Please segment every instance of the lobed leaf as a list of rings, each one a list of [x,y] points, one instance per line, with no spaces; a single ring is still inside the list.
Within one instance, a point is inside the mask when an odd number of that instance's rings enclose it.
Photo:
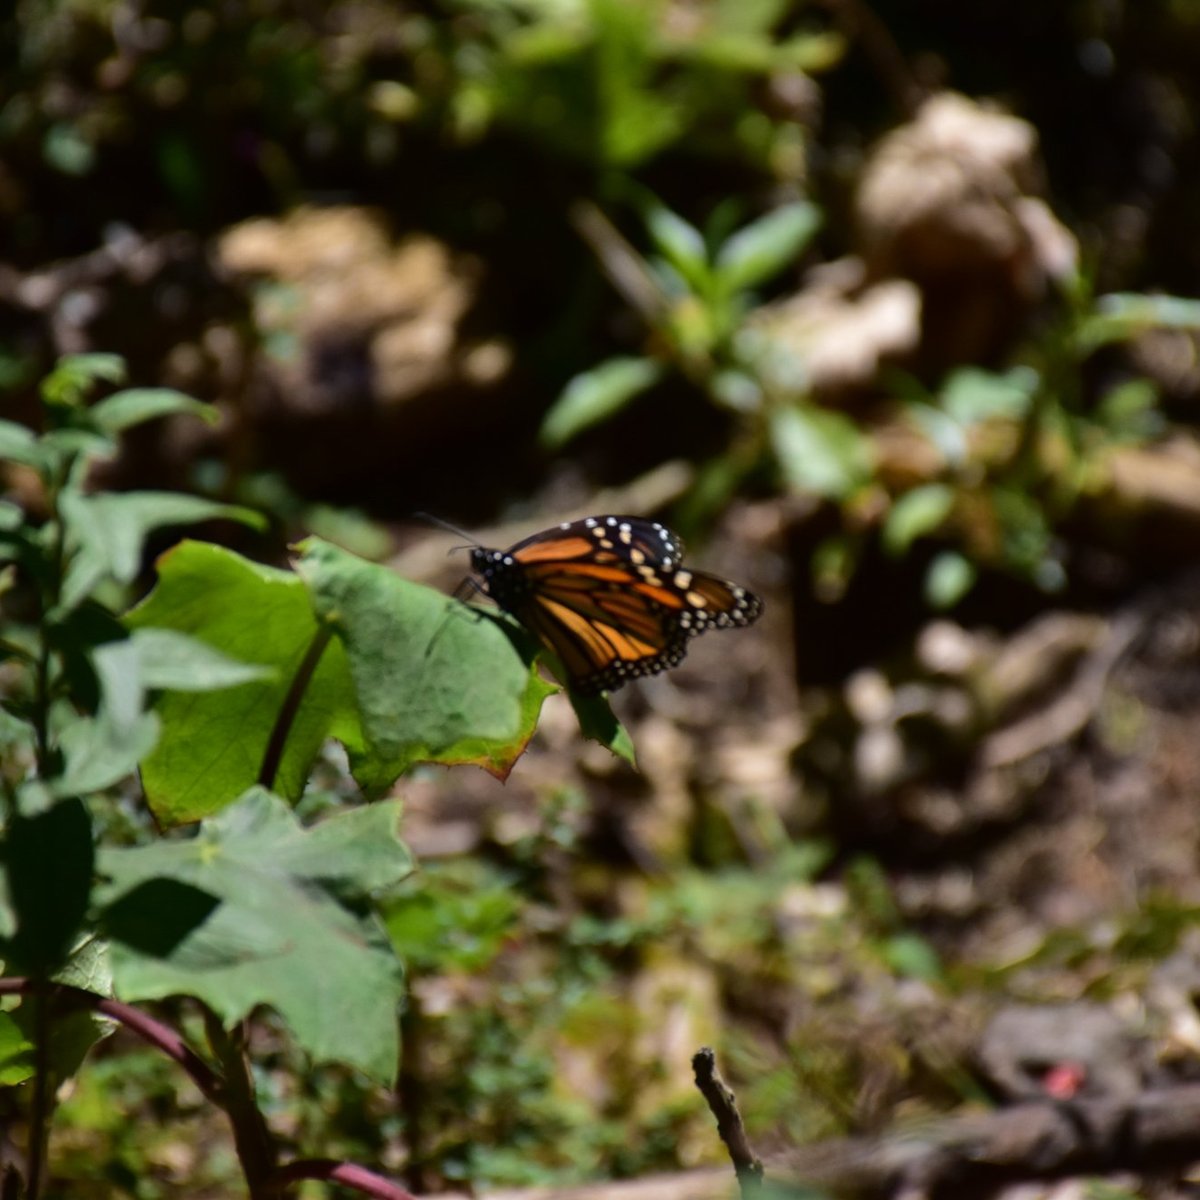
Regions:
[[[219,691],[167,691],[156,701],[155,710],[163,725],[157,748],[142,762],[142,782],[150,807],[163,825],[194,821],[219,811],[257,782],[267,744],[289,686],[320,628],[303,582],[292,573],[255,564],[230,551],[203,543],[184,541],[158,559],[158,583],[148,597],[124,618],[134,632],[152,629],[186,634],[227,658],[254,665],[271,673]],[[334,734],[355,747],[360,741],[351,682],[342,648],[335,639],[324,649],[294,719],[276,775],[275,790],[291,800],[300,796],[310,767],[326,737]]]
[[[136,672],[144,688],[196,692],[219,690],[251,682],[273,678],[275,673],[271,667],[242,662],[220,652],[199,639],[169,629],[143,628],[133,630],[129,639],[136,650]]]
[[[504,779],[532,735],[543,699],[555,689],[537,675],[530,646],[518,646],[509,623],[402,578],[383,566],[363,561],[328,543],[309,538],[296,569],[309,587],[318,616],[333,626],[346,655],[362,734],[362,745],[350,748],[354,775],[365,787],[383,787],[416,762],[477,765]]]
[[[411,857],[398,836],[399,802],[386,802],[341,813],[306,831],[282,799],[255,787],[216,818],[205,822],[193,839],[102,851],[100,868],[107,881],[100,894],[102,923],[113,940],[112,961],[116,993],[128,1000],[157,999],[176,994],[195,996],[211,1007],[227,1025],[242,1018],[258,1005],[271,1005],[286,1020],[302,1048],[316,1060],[344,1062],[386,1086],[394,1080],[398,1053],[397,1011],[402,997],[403,970],[378,922],[344,907],[339,898],[358,897],[401,881],[412,869]]]

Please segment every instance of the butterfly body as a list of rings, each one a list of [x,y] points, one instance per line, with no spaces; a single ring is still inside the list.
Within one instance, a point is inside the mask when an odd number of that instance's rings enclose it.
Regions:
[[[761,600],[740,586],[682,566],[683,543],[663,525],[638,518],[603,515],[566,523],[527,538],[504,551],[480,547],[471,550],[472,567],[482,578],[484,591],[557,655],[567,671],[572,687],[585,695],[616,689],[632,678],[655,674],[681,662],[691,638],[710,629],[749,625],[762,613]]]

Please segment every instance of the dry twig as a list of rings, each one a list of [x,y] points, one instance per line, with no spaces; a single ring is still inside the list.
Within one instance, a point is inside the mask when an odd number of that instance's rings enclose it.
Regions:
[[[744,1200],[756,1194],[763,1179],[763,1164],[750,1146],[734,1095],[716,1070],[715,1055],[710,1047],[702,1047],[692,1060],[696,1083],[717,1122],[718,1133],[731,1158]]]

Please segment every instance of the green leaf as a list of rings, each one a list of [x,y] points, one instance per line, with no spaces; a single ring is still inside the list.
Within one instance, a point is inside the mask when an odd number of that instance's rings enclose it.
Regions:
[[[94,430],[74,425],[67,425],[50,430],[41,436],[40,443],[49,463],[75,459],[83,461],[75,463],[77,471],[88,462],[97,459],[111,458],[117,452],[117,445],[112,439]]]
[[[933,982],[943,978],[942,966],[935,950],[928,941],[914,933],[903,933],[892,936],[884,943],[883,950],[885,961],[900,976]]]
[[[412,870],[411,857],[397,835],[400,807],[394,800],[338,814],[305,831],[280,798],[255,788],[215,819],[205,822],[194,839],[103,851],[99,868],[110,881],[101,891],[102,918],[113,939],[112,958],[116,992],[126,1000],[149,1000],[180,994],[198,997],[230,1025],[259,1005],[271,1005],[285,1019],[303,1049],[316,1060],[346,1063],[386,1086],[394,1079],[398,1053],[397,1011],[402,997],[403,970],[378,922],[345,907],[339,898],[351,895],[364,900],[371,891],[398,883]],[[167,894],[184,901],[181,907],[162,903]]]
[[[1200,300],[1167,295],[1125,294],[1102,295],[1096,302],[1094,311],[1081,322],[1074,336],[1083,353],[1089,353],[1107,344],[1129,340],[1150,329],[1163,328],[1190,331],[1200,330]]]
[[[150,532],[165,527],[191,524],[216,519],[232,519],[262,530],[266,520],[253,510],[182,493],[145,491],[88,495],[69,489],[62,495],[61,510],[66,527],[68,552],[73,555],[63,583],[62,604],[70,609],[87,597],[107,577],[123,583],[133,581],[141,567],[143,543]]]
[[[9,899],[16,919],[16,929],[4,954],[10,965],[36,977],[48,976],[65,960],[87,910],[92,880],[94,850],[90,816],[81,801],[67,798],[33,815],[19,815],[11,820],[6,831],[5,858]]]
[[[1105,393],[1097,407],[1096,418],[1111,438],[1136,442],[1142,442],[1161,435],[1166,424],[1164,415],[1159,407],[1159,391],[1154,383],[1146,379],[1134,378],[1118,384]]]
[[[212,691],[237,686],[244,683],[274,678],[275,672],[269,667],[237,661],[196,638],[172,630],[147,627],[133,630],[130,639],[137,652],[136,670],[144,688],[194,692]]]
[[[47,1064],[51,1075],[51,1088],[57,1088],[58,1084],[77,1072],[90,1049],[102,1038],[112,1034],[114,1022],[85,1009],[79,1011],[57,1012],[49,1028]],[[11,1014],[14,1024],[22,1036],[25,1046],[34,1047],[39,1024],[38,999],[27,994]],[[22,1056],[18,1047],[17,1058],[13,1065],[14,1073],[20,1072]],[[68,982],[56,974],[54,982]]]
[[[814,74],[832,69],[842,61],[848,50],[848,39],[838,31],[822,31],[796,35],[777,44],[774,49],[777,67],[802,71],[807,74]]]
[[[14,1086],[32,1077],[34,1070],[34,1043],[27,1037],[19,1024],[7,1012],[0,1012],[0,1086]]]
[[[126,375],[125,361],[118,355],[107,353],[86,353],[62,357],[41,384],[41,395],[48,404],[74,408],[79,405],[86,394],[99,382],[121,383]]]
[[[569,691],[569,697],[584,736],[604,746],[636,768],[635,748],[628,732],[614,714],[607,700],[602,697],[585,697]]]
[[[1015,367],[1002,374],[971,367],[956,369],[948,377],[941,391],[940,400],[943,410],[963,427],[993,419],[1020,420],[1027,414],[1040,381],[1037,372],[1028,367]]]
[[[882,540],[885,550],[894,556],[902,555],[916,539],[939,528],[953,509],[955,499],[954,490],[945,484],[931,483],[913,489],[899,497],[892,505],[882,526]]]
[[[221,810],[256,782],[270,736],[291,681],[320,628],[304,585],[293,573],[255,564],[229,550],[186,540],[158,559],[158,586],[123,619],[131,630],[173,630],[196,639],[229,658],[269,669],[272,675],[225,690],[200,693],[167,691],[156,700],[155,709],[163,725],[159,744],[142,764],[142,783],[152,811],[163,825],[193,821]],[[335,734],[352,745],[360,741],[349,674],[341,645],[334,639],[325,648],[294,719],[276,778],[276,791],[292,800],[300,796],[311,765],[327,735]]]
[[[25,521],[25,515],[23,509],[16,504],[5,500],[0,500],[0,533],[11,533],[21,528]],[[6,424],[0,421],[0,425]],[[0,437],[4,436],[0,431]]]
[[[791,489],[834,499],[844,499],[871,479],[870,443],[853,422],[843,414],[813,407],[788,406],[774,409],[770,415],[770,433],[773,448],[785,481]]]
[[[959,422],[936,406],[922,401],[913,401],[906,406],[905,411],[918,429],[938,451],[947,464],[960,465],[966,461],[970,449],[964,428]]]
[[[100,646],[92,651],[91,659],[100,687],[101,703],[94,717],[73,716],[58,738],[65,762],[62,775],[51,781],[51,789],[56,796],[75,796],[86,795],[110,786],[133,773],[139,764],[154,748],[159,734],[159,721],[155,715],[144,711],[144,688],[140,673],[137,647],[129,641],[116,641]]]
[[[976,582],[977,572],[971,562],[962,555],[953,551],[945,551],[937,556],[929,566],[925,580],[925,593],[927,601],[935,608],[948,609],[958,602]]]
[[[716,272],[723,285],[731,292],[757,286],[797,259],[821,226],[821,213],[816,206],[806,202],[796,202],[777,209],[745,227],[728,239],[717,254]]]
[[[0,419],[0,460],[16,463],[39,470],[45,466],[46,457],[35,434],[25,426],[15,422]]]
[[[544,418],[539,435],[542,445],[555,451],[583,431],[612,417],[638,395],[656,383],[662,376],[662,367],[652,359],[636,357],[616,357],[574,377]]]
[[[102,400],[88,410],[87,415],[93,426],[111,437],[125,429],[166,415],[181,414],[196,415],[211,424],[216,423],[219,415],[215,407],[172,389],[161,388],[126,389]]]
[[[810,561],[810,570],[816,595],[823,603],[832,603],[842,599],[862,557],[863,543],[861,536],[854,537],[843,534],[836,534],[823,539],[815,548]]]
[[[789,0],[714,0],[711,10],[711,30],[718,34],[753,35],[769,42],[772,29],[782,19],[789,7]]]
[[[510,623],[401,578],[387,568],[361,560],[317,538],[306,540],[297,570],[309,586],[318,615],[334,626],[349,663],[364,742],[358,752],[351,748],[352,767],[359,782],[367,787],[384,787],[416,762],[477,765],[504,779],[532,735],[543,699],[555,689],[537,675],[528,646],[518,649]]]
[[[711,279],[711,271],[705,239],[698,229],[661,204],[652,204],[645,217],[647,229],[657,250],[695,291],[704,291]]]

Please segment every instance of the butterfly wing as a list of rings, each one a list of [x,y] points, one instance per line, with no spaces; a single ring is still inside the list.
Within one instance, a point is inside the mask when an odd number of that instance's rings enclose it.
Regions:
[[[684,570],[679,564],[682,541],[662,524],[631,517],[601,516],[565,524],[523,540],[505,552],[481,551],[476,561],[490,594],[560,658],[575,689],[586,694],[615,689],[633,677],[656,674],[682,660],[689,639],[709,628],[748,624],[759,616],[761,601],[746,590],[711,575]]]

